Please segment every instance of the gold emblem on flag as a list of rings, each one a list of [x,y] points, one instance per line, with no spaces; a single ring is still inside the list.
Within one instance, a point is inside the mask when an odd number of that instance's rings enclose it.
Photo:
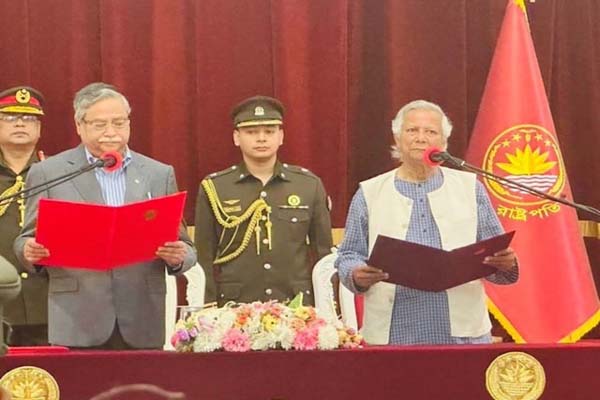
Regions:
[[[59,386],[53,376],[45,370],[34,366],[24,366],[10,370],[0,378],[0,386],[10,393],[14,399],[31,400],[58,400],[60,396]]]
[[[540,125],[524,124],[511,127],[495,137],[489,145],[483,160],[482,169],[512,181],[520,183],[544,193],[557,197],[561,197],[565,189],[566,181],[565,167],[557,140],[554,135]],[[484,177],[484,182],[489,191],[498,201],[497,211],[499,216],[518,221],[525,221],[530,217],[546,218],[560,211],[560,206],[553,202],[539,198],[517,187],[502,185],[495,181]]]
[[[523,352],[509,352],[499,356],[491,362],[486,371],[486,387],[490,395],[496,400],[536,400],[542,395],[545,387],[546,380],[543,366],[535,357]]]

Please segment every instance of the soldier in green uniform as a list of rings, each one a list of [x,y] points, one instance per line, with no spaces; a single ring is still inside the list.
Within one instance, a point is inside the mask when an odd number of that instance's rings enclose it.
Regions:
[[[320,179],[307,169],[279,162],[277,153],[284,140],[283,123],[284,107],[278,100],[264,96],[255,96],[242,102],[233,109],[231,114],[234,124],[233,141],[241,150],[243,161],[225,170],[211,174],[202,181],[197,201],[195,220],[195,240],[199,261],[207,275],[206,302],[218,301],[219,306],[229,301],[242,302],[276,300],[285,301],[302,292],[305,304],[314,304],[312,285],[312,267],[317,260],[330,253],[332,244],[330,218],[326,193]]]
[[[24,85],[0,92],[0,197],[5,197],[17,192],[23,188],[26,175],[32,163],[39,161],[39,155],[35,150],[40,137],[41,125],[40,118],[43,114],[43,95],[38,91]],[[0,203],[0,254],[16,267],[22,279],[22,292],[5,306],[4,315],[9,327],[6,337],[8,345],[47,345],[47,306],[48,280],[45,273],[32,274],[26,271],[18,262],[13,251],[13,241],[20,231],[24,215],[24,201],[18,198]]]

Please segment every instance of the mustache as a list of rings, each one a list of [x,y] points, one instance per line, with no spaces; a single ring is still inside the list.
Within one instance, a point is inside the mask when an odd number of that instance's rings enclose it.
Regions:
[[[98,138],[98,143],[121,143],[124,141],[121,139],[104,139],[100,138],[99,140]]]

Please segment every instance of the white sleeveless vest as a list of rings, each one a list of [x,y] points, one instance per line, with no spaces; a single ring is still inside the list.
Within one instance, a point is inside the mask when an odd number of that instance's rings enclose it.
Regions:
[[[443,250],[450,250],[474,243],[477,237],[477,221],[476,180],[473,174],[441,167],[444,179],[440,188],[427,195],[434,219],[440,233]],[[395,188],[394,181],[397,170],[393,170],[360,183],[366,202],[368,211],[369,253],[371,252],[377,236],[379,234],[404,240],[408,229],[412,208],[412,200],[400,194]],[[449,308],[451,335],[455,337],[478,337],[490,331],[491,327],[486,305],[486,297],[481,280],[476,280],[446,290]],[[365,294],[365,308],[361,333],[368,344],[387,344],[389,340],[389,333],[395,294],[395,284],[380,282],[371,287]]]

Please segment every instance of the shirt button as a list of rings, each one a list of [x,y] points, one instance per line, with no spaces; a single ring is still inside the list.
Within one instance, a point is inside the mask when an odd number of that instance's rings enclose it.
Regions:
[[[311,292],[310,290],[306,290],[305,292],[308,296],[309,294],[310,296]]]
[[[244,174],[240,174],[240,179],[244,178]]]
[[[231,167],[233,171],[234,170],[237,169],[237,165],[236,167],[235,165]]]
[[[421,214],[421,218],[422,216],[424,219],[425,215],[426,214]]]
[[[422,184],[418,184],[419,189],[421,186],[422,188]]]
[[[292,217],[291,220],[291,222],[295,223],[299,221],[298,220],[296,217]]]
[[[265,290],[265,294],[267,295],[271,295],[272,293],[272,289],[269,288]]]
[[[28,273],[26,272],[22,272],[20,275],[21,278],[26,279],[28,278]]]
[[[261,191],[260,193],[260,197],[262,198],[266,198],[267,197],[267,193],[265,191]]]
[[[288,168],[288,164],[287,163],[283,163],[283,167]]]
[[[425,229],[423,229],[424,234],[426,232],[428,231]]]
[[[423,201],[422,197],[420,200],[419,198],[419,202],[423,202]]]
[[[225,296],[224,293],[221,293],[220,296],[222,298],[226,297]]]
[[[267,244],[269,243],[269,239],[268,238],[264,238],[262,241],[263,244]]]
[[[267,217],[263,215],[261,218],[262,221],[266,221],[267,219]]]
[[[283,178],[285,178],[285,174],[283,173],[282,173],[279,175]]]
[[[265,266],[263,266],[265,270],[270,270],[272,266],[270,265],[272,264],[267,263],[265,264],[263,265]]]

